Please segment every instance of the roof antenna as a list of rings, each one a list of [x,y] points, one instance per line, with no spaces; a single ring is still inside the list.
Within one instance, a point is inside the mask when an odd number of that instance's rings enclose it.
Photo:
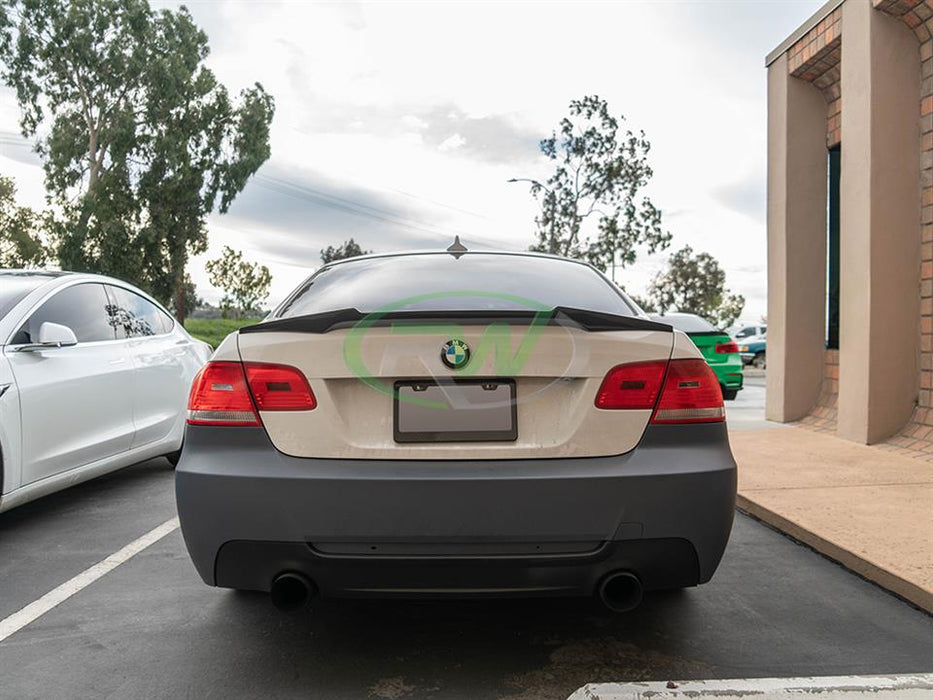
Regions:
[[[455,239],[453,243],[445,250],[456,258],[454,259],[458,259],[466,252],[469,250],[460,242],[459,235],[455,235]]]

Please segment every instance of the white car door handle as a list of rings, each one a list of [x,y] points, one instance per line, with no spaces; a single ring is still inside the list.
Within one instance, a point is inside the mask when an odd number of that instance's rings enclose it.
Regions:
[[[112,360],[108,363],[111,365],[120,365],[126,363],[126,358],[120,358],[118,359]]]

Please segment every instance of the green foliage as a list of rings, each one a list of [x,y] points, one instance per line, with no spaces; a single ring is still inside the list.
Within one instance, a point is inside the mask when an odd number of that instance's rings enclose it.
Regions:
[[[651,146],[644,133],[619,132],[624,118],[611,115],[606,101],[595,95],[570,102],[570,115],[561,121],[559,130],[540,142],[540,149],[555,165],[554,173],[543,183],[531,179],[531,194],[540,201],[541,209],[535,220],[537,239],[531,250],[586,260],[605,271],[614,264],[624,266],[635,262],[638,246],[645,246],[650,253],[668,247],[671,235],[661,229],[661,213],[647,197],[638,195],[654,174],[646,159]],[[588,235],[583,229],[585,223],[595,220],[595,235]]]
[[[269,156],[269,127],[274,109],[273,100],[258,83],[233,100],[204,63],[209,51],[206,35],[195,25],[187,9],[153,11],[146,0],[0,0],[0,54],[4,79],[15,89],[21,110],[21,126],[24,137],[39,137],[37,149],[42,158],[49,197],[60,212],[54,223],[60,263],[66,268],[109,274],[135,282],[165,302],[172,298],[177,314],[184,319],[187,257],[207,250],[206,216],[216,209],[224,213],[250,177]]]
[[[16,191],[15,183],[11,178],[0,176],[0,268],[23,268],[40,267],[45,264],[49,252],[42,236],[40,217],[30,208],[17,205],[15,197]]]
[[[647,313],[658,313],[654,303],[650,298],[642,297],[632,294],[627,294],[641,309]]]
[[[660,313],[671,311],[697,314],[721,328],[728,328],[740,316],[745,304],[745,296],[730,293],[725,287],[725,273],[715,258],[704,252],[695,254],[690,246],[685,246],[670,257],[667,269],[657,274],[649,286],[649,302]]]
[[[188,318],[183,324],[191,335],[207,343],[216,348],[226,336],[244,326],[258,323],[261,319],[257,317],[245,317],[237,319],[218,318],[214,319],[202,319]]]
[[[221,308],[225,319],[232,312],[235,318],[255,312],[259,303],[267,297],[272,278],[269,269],[263,264],[245,262],[242,253],[225,246],[220,258],[210,261],[205,265],[210,278],[211,284],[224,290],[226,294],[221,301]]]
[[[339,246],[329,246],[321,251],[321,260],[326,264],[335,261],[358,256],[371,254],[372,251],[363,250],[352,237]]]

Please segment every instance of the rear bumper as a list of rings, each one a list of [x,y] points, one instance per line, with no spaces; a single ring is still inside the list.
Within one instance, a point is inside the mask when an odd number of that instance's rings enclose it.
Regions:
[[[183,535],[193,562],[206,584],[268,591],[273,577],[284,571],[300,571],[314,580],[325,596],[566,595],[589,595],[605,573],[619,569],[635,571],[648,589],[696,585],[710,579],[722,556],[732,525],[736,483],[735,467],[724,424],[649,427],[637,450],[620,456],[578,459],[415,461],[312,459],[289,457],[275,450],[262,428],[190,427],[176,475],[176,494]]]
[[[720,384],[728,389],[735,389],[739,390],[743,388],[743,383],[744,377],[743,373],[744,361],[737,357],[735,361],[724,364],[710,365],[715,373]]]

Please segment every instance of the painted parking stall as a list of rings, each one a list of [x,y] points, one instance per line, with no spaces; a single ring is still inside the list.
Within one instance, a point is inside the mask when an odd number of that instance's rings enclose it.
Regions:
[[[0,642],[0,669],[5,693],[16,698],[71,696],[176,697],[180,695],[246,697],[276,692],[283,697],[463,698],[468,699],[567,697],[583,686],[598,681],[654,681],[868,674],[912,674],[927,665],[933,619],[758,523],[740,516],[718,575],[707,587],[648,595],[639,610],[615,618],[588,601],[391,602],[335,601],[292,616],[275,613],[266,595],[221,592],[205,587],[190,564],[179,531],[172,531]],[[172,474],[166,462],[153,460],[1,515],[0,600],[16,599],[14,613],[174,516]],[[86,552],[83,563],[64,558],[10,560],[5,553],[60,545],[76,552],[91,538],[108,543],[109,549]],[[30,585],[42,571],[55,576]]]

